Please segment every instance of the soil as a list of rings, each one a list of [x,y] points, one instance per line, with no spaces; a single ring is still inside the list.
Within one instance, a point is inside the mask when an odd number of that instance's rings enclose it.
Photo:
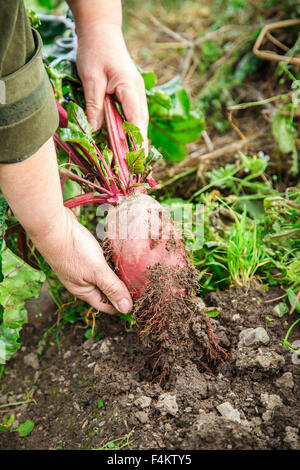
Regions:
[[[53,306],[44,292],[38,307],[43,316],[35,316],[35,303],[32,301],[30,321],[24,328],[22,334],[23,347],[8,364],[1,380],[1,405],[23,400],[27,392],[35,401],[19,406],[8,406],[0,412],[15,412],[16,425],[28,419],[36,423],[32,433],[23,439],[17,432],[0,433],[0,449],[83,449],[100,448],[107,443],[130,433],[131,448],[139,449],[300,449],[299,428],[299,398],[296,393],[299,388],[300,367],[280,342],[293,318],[289,317],[285,323],[273,310],[277,302],[266,302],[280,296],[280,291],[274,286],[267,292],[256,283],[247,289],[241,288],[211,294],[205,301],[207,306],[222,308],[221,314],[211,320],[218,342],[229,354],[229,359],[211,368],[205,361],[200,368],[187,351],[186,360],[174,365],[168,380],[162,383],[151,378],[152,359],[135,331],[126,331],[124,321],[116,317],[103,314],[97,321],[97,330],[104,333],[104,339],[84,339],[84,328],[68,324],[55,336],[49,336],[40,355],[38,343],[55,321]],[[294,328],[290,342],[300,338],[300,331]],[[103,407],[96,406],[101,399]]]

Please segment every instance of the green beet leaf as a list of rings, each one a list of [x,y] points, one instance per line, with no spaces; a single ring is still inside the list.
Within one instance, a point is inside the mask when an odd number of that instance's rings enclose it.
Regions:
[[[25,437],[29,435],[32,431],[34,429],[35,423],[29,420],[26,420],[25,422],[19,425],[16,429],[17,432],[19,433],[20,437]]]
[[[25,301],[32,298],[38,297],[41,286],[45,279],[45,274],[34,269],[23,261],[7,248],[2,253],[2,258],[4,279],[0,285],[0,303],[4,310],[2,314],[4,328],[9,328],[13,329],[21,327],[27,320],[27,312],[25,308]]]
[[[133,173],[142,174],[144,169],[144,162],[145,156],[143,148],[126,154],[126,159],[128,166],[130,172]]]

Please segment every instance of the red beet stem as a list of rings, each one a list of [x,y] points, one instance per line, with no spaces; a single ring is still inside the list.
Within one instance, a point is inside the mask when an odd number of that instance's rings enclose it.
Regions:
[[[106,95],[104,100],[104,104],[105,116],[108,132],[109,144],[114,156],[115,164],[118,169],[120,178],[126,190],[129,182],[129,171],[128,166],[126,160],[126,154],[129,153],[129,148],[128,146],[126,133],[123,127],[123,121],[121,116],[116,107],[114,99],[110,95]]]

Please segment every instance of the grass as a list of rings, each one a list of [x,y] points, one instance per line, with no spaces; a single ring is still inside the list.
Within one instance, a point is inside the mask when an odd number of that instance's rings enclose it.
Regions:
[[[261,237],[256,223],[254,222],[251,232],[247,228],[247,210],[246,205],[240,219],[232,212],[236,222],[232,228],[228,241],[227,248],[227,263],[231,281],[238,286],[248,286],[253,279],[259,267],[263,266],[266,263],[270,262],[270,260],[266,255],[266,249]]]
[[[283,193],[279,191],[277,186],[278,180],[269,176],[272,165],[266,158],[264,154],[247,156],[239,152],[236,156],[236,163],[230,163],[222,167],[215,168],[206,174],[208,182],[195,192],[188,201],[178,198],[169,198],[165,200],[166,204],[175,203],[183,206],[188,202],[201,203],[204,208],[204,240],[199,249],[193,236],[196,232],[195,226],[185,241],[187,247],[192,253],[192,260],[199,273],[199,294],[204,297],[215,290],[225,290],[232,286],[249,286],[254,278],[258,279],[265,288],[276,285],[282,289],[285,294],[281,302],[276,306],[275,311],[280,317],[294,311],[296,315],[300,313],[300,301],[295,300],[300,289],[300,270],[299,266],[300,252],[300,189],[296,187],[289,188]],[[298,323],[297,319],[292,323],[290,333]],[[283,346],[288,344],[287,336],[283,341]]]
[[[107,442],[101,445],[101,447],[93,449],[94,450],[111,450],[115,451],[122,450],[132,450],[133,448],[133,441],[131,440],[133,432],[132,430],[131,432],[130,432],[124,436]]]

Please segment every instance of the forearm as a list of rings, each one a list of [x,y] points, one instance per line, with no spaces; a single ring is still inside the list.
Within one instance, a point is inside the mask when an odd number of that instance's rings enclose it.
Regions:
[[[122,23],[122,7],[121,0],[109,0],[111,1],[103,0],[66,0],[72,11],[74,18],[78,35],[83,31],[94,23],[99,23],[116,25],[121,27]]]
[[[0,165],[0,186],[9,205],[39,251],[44,257],[61,281],[74,296],[83,299],[96,309],[109,313],[114,313],[118,310],[123,313],[128,313],[132,307],[131,297],[126,287],[109,267],[106,262],[99,244],[92,234],[79,223],[73,213],[64,207],[56,157],[53,139],[51,139],[34,155],[20,163]],[[114,306],[104,302],[101,292],[105,293]]]
[[[51,139],[44,144],[38,152],[29,158],[21,162],[13,164],[4,164],[0,165],[0,186],[6,199],[10,206],[14,214],[33,240],[46,239],[53,233],[53,229],[57,227],[57,232],[63,229],[65,221],[65,213],[59,177],[55,150],[53,140]]]

